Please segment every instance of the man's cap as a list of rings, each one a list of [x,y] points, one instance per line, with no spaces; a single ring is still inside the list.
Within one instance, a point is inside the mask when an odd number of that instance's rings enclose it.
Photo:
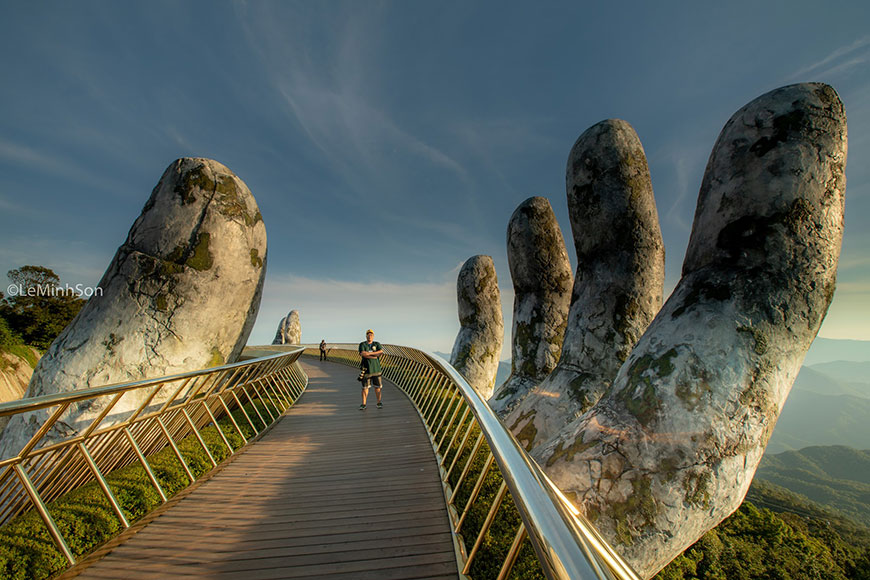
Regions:
[[[368,329],[366,332],[366,334],[370,334],[368,333],[374,334],[374,331],[372,329]]]

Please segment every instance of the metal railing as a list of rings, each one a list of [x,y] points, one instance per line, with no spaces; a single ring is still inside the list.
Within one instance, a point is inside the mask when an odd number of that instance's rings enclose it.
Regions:
[[[236,452],[229,439],[244,445],[261,436],[287,408],[297,400],[307,385],[307,378],[297,361],[303,350],[298,348],[291,351],[243,362],[170,376],[31,398],[0,404],[0,418],[25,414],[41,426],[15,456],[0,461],[0,526],[5,524],[35,507],[58,548],[72,566],[76,559],[49,511],[49,503],[93,481],[99,486],[124,529],[130,526],[128,518],[107,481],[107,474],[134,464],[140,464],[164,504],[168,495],[148,459],[168,447],[180,464],[190,484],[195,481],[194,470],[183,452],[183,442],[195,441],[210,463],[209,472],[218,464],[204,437],[205,429],[212,427],[207,433],[213,445],[225,446],[228,457]],[[84,407],[96,412],[96,417],[85,421],[72,416]]]
[[[543,575],[547,578],[573,580],[600,578],[627,580],[640,580],[638,576],[607,543],[541,470],[481,398],[451,365],[436,355],[408,347],[383,345],[384,355],[380,358],[384,376],[401,388],[414,404],[428,431],[439,465],[451,520],[461,573],[476,578],[530,578]],[[326,359],[358,368],[360,360],[356,344],[331,344]],[[318,347],[306,345],[305,355],[319,356]]]

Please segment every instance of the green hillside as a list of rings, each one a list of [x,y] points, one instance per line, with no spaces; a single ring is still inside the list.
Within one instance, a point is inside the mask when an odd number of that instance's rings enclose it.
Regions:
[[[848,543],[853,546],[870,548],[870,528],[845,515],[837,509],[817,503],[802,495],[765,480],[756,479],[752,483],[745,499],[758,507],[766,508],[777,513],[790,513],[805,519],[823,523],[833,529]]]
[[[857,383],[866,388],[870,388],[870,362],[864,361],[865,362],[847,361],[840,360],[811,365],[809,368],[813,370],[827,375],[840,381],[851,382]]]
[[[828,339],[817,336],[806,355],[804,362],[805,365],[813,365],[833,361],[870,361],[870,341],[861,340]]]
[[[843,514],[870,527],[870,452],[839,446],[824,447],[813,447],[771,455],[765,455],[755,475],[755,480],[765,480],[802,495],[820,504],[834,508]]]
[[[857,363],[842,361],[802,367],[793,385],[793,390],[800,390],[828,396],[847,395],[866,398],[870,398],[870,383],[865,383],[852,376],[860,368],[870,365],[866,363]]]
[[[767,448],[767,453],[777,453],[819,445],[843,445],[859,449],[870,448],[870,399],[846,395],[830,396],[811,392],[794,387],[789,395]]]
[[[737,511],[674,560],[656,576],[654,580],[745,580],[766,579],[797,580],[870,580],[870,530],[786,490],[762,481],[753,483],[747,498]]]

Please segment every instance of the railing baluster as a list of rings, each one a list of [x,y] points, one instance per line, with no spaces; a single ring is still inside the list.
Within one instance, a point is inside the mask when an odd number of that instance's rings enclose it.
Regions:
[[[469,555],[462,573],[467,575],[470,570],[473,561],[479,549],[485,535],[492,523],[504,497],[507,491],[507,485],[505,481],[502,481],[501,485],[493,502],[486,519],[478,535],[472,550]]]
[[[162,487],[146,458],[143,454],[139,446],[129,428],[125,427],[123,430],[130,444],[152,484],[157,491],[163,503],[165,503],[168,499]]]
[[[232,391],[231,394],[233,398],[236,402],[239,408],[251,427],[255,436],[259,431],[255,426],[247,412],[245,411],[244,406],[241,402],[235,391]]]
[[[493,464],[494,458],[492,454],[488,454],[488,457],[480,473],[473,489],[463,509],[463,511],[454,529],[457,534],[460,531],[466,518],[477,498],[484,484],[490,469]],[[453,499],[451,498],[451,504]]]
[[[449,378],[443,375],[438,374],[435,386],[435,399],[431,405],[426,418],[427,425],[431,425],[439,415],[443,407],[447,400],[445,394],[447,390],[445,384],[449,383]]]
[[[451,389],[452,384],[448,381],[448,386],[444,389],[446,393],[443,399],[444,402],[439,410],[436,414],[436,417],[440,416],[441,418],[436,427],[432,431],[433,438],[437,436],[445,422],[450,412],[457,395],[455,391]],[[458,405],[455,410],[458,411]],[[438,447],[436,443],[436,452]],[[455,418],[455,413],[453,415]]]
[[[48,432],[54,425],[57,421],[69,407],[71,403],[68,402],[60,405],[50,417],[43,424],[40,428],[18,454],[19,457],[26,457],[36,446],[39,442]]]
[[[234,455],[234,451],[223,431],[220,426],[216,418],[209,407],[209,402],[203,402],[202,406],[209,417],[211,421],[214,426],[217,433],[228,450],[230,455]]]
[[[66,542],[57,527],[57,526],[40,497],[39,493],[24,470],[18,462],[13,467],[27,493],[47,527],[50,534],[58,547],[68,561],[70,565],[75,565],[75,559]]]
[[[263,425],[263,430],[267,427],[269,423],[265,421],[264,417],[260,412],[258,407],[248,391],[248,387],[253,388],[253,385],[248,384],[243,386],[239,388],[246,397]],[[258,433],[262,430],[254,430]]]
[[[110,503],[117,516],[125,528],[129,528],[129,524],[120,506],[102,474],[96,464],[84,442],[79,442],[78,447],[93,474],[95,479]]]
[[[168,443],[172,449],[181,464],[182,467],[188,477],[191,484],[196,480],[179,449],[175,443],[170,433],[162,419],[162,417],[157,417],[157,422],[167,439]]]
[[[276,415],[270,412],[270,416],[272,416],[272,422],[274,422],[281,413],[280,407],[269,391],[268,381],[263,380],[260,384],[261,390],[265,394],[271,405],[275,409]],[[267,405],[267,412],[269,409]]]
[[[237,432],[244,442],[244,444],[247,444],[248,440],[245,436],[243,431],[240,428],[228,406],[226,404],[223,398],[222,394],[218,394],[217,399],[223,408],[227,416],[235,428]]]
[[[426,421],[426,412],[431,402],[434,398],[436,390],[435,385],[437,378],[437,370],[429,368],[424,368],[423,373],[423,382],[424,386],[421,395],[421,403],[418,408]]]
[[[463,405],[463,400],[461,396],[457,396],[457,404],[450,421],[446,427],[443,434],[436,447],[436,451],[440,451],[446,437],[450,432],[461,409],[464,407],[464,411],[461,419],[460,419],[456,429],[454,430],[454,434],[446,449],[449,450],[459,432],[459,427],[465,419],[470,411],[470,409],[467,405]],[[440,464],[443,465],[443,462],[447,455],[447,451],[444,451]]]
[[[474,446],[467,460],[464,468],[456,484],[453,489],[453,492],[449,499],[448,503],[453,504],[457,494],[465,478],[472,467],[474,459],[483,443],[484,437],[483,433],[481,432],[478,437]]]
[[[498,576],[496,580],[506,580],[511,571],[520,551],[523,542],[527,536],[526,530],[524,524],[521,522]]]
[[[182,408],[181,412],[192,430],[194,434],[213,466],[216,467],[217,463],[207,446],[199,431],[197,429],[186,408]]]

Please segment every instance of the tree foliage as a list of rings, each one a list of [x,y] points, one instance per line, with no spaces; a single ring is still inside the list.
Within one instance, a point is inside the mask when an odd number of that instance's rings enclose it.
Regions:
[[[870,580],[870,547],[846,542],[828,522],[791,513],[778,514],[745,501],[738,510],[673,561],[656,576],[656,580]]]
[[[0,301],[0,318],[4,319],[10,335],[19,337],[26,344],[44,351],[84,306],[85,300],[81,298],[70,288],[62,287],[59,276],[50,269],[40,266],[28,265],[8,271],[8,276],[16,291]],[[0,336],[4,333],[0,327]]]
[[[0,349],[6,349],[22,344],[21,338],[12,332],[4,318],[0,317]],[[2,300],[2,294],[0,294],[0,300]]]

